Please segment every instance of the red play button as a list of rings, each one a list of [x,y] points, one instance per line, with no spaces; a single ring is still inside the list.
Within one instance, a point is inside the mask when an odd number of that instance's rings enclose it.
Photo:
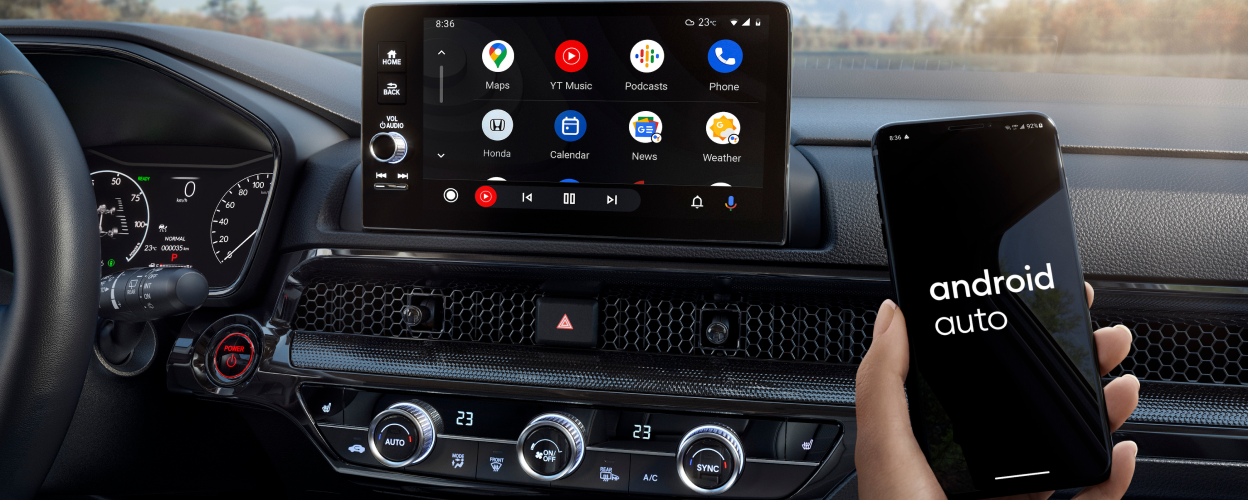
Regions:
[[[567,40],[560,45],[556,51],[556,61],[559,67],[565,71],[570,72],[576,72],[583,68],[587,60],[587,51],[585,47],[581,42],[574,40]]]
[[[493,188],[488,186],[480,186],[475,193],[475,199],[478,204],[483,207],[490,207],[496,202],[497,194]]]

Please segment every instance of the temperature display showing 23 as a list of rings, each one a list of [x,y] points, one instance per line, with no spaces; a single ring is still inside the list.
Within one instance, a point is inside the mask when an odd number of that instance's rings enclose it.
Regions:
[[[239,280],[260,235],[275,177],[273,157],[269,152],[221,148],[173,146],[116,146],[88,149],[86,154],[96,197],[96,215],[101,244],[101,275],[107,275],[133,267],[193,267],[205,275],[212,289],[227,289]]]

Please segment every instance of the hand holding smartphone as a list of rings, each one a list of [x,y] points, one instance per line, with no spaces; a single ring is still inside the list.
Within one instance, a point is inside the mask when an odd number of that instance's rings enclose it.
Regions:
[[[951,498],[974,498],[1091,485],[1107,480],[1111,464],[1110,420],[1107,414],[1088,306],[1056,131],[1048,118],[1037,112],[891,124],[879,129],[872,144],[885,236],[897,297],[908,324],[910,366],[906,383],[913,434],[941,488]]]

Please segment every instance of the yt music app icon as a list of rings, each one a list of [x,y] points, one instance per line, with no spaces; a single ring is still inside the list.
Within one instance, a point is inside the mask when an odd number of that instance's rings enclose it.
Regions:
[[[585,66],[587,59],[587,51],[585,47],[581,42],[574,40],[567,40],[560,45],[556,50],[556,62],[561,69],[567,72],[576,72],[580,70]]]

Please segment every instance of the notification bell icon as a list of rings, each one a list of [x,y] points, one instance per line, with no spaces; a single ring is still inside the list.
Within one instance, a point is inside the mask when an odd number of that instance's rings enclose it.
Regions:
[[[691,206],[692,207],[696,209],[699,209],[703,207],[703,203],[701,198],[699,197],[701,196],[695,196],[692,201]]]

